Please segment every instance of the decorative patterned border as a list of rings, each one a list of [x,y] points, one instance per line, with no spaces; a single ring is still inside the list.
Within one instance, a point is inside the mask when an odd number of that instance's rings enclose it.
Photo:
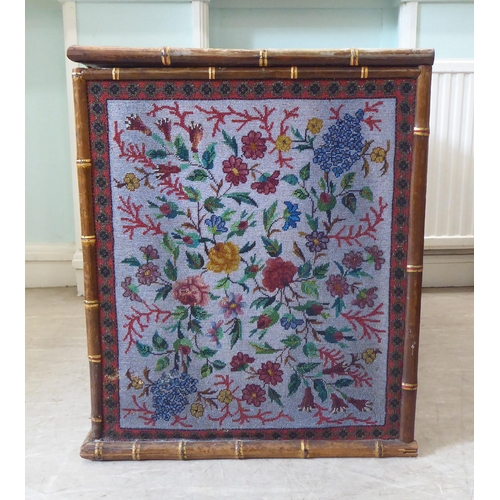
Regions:
[[[203,439],[207,440],[230,439],[284,439],[341,440],[398,439],[399,432],[406,297],[406,267],[408,244],[409,195],[412,157],[413,124],[415,109],[416,80],[409,78],[392,79],[344,80],[252,80],[208,81],[192,80],[116,81],[108,80],[87,82],[88,104],[93,171],[95,229],[97,237],[97,274],[100,309],[100,326],[103,360],[103,411],[104,423],[103,438],[111,440],[156,439]],[[107,116],[106,100],[161,99],[187,100],[193,99],[220,100],[221,99],[250,99],[289,98],[302,99],[395,98],[397,114],[392,232],[391,272],[389,315],[389,330],[386,421],[384,426],[350,426],[321,429],[281,429],[242,431],[191,431],[150,429],[133,431],[119,428],[118,385],[118,350],[114,286],[111,186],[109,175],[109,164]]]

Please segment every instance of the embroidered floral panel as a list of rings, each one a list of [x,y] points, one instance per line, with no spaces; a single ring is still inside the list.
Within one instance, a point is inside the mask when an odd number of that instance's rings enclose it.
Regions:
[[[102,346],[105,438],[188,439],[351,439],[394,438],[398,436],[406,287],[407,225],[415,83],[411,78],[390,80],[180,81],[88,82],[94,192]]]

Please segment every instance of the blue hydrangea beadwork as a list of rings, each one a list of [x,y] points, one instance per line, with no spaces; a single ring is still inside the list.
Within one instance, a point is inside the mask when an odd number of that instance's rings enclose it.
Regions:
[[[346,113],[343,119],[339,119],[337,123],[332,124],[328,129],[328,133],[322,136],[324,144],[315,150],[313,159],[314,163],[318,164],[323,171],[328,172],[332,171],[336,177],[340,177],[344,173],[349,171],[355,163],[361,159],[361,153],[365,144],[362,133],[361,122],[364,116],[364,111],[360,109],[356,112],[354,117]]]

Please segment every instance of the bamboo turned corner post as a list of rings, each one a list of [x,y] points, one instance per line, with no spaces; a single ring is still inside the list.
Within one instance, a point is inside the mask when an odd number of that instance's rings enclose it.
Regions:
[[[415,417],[416,408],[418,360],[423,263],[426,190],[429,135],[430,103],[430,91],[432,68],[426,65],[420,67],[421,73],[417,80],[416,107],[413,146],[413,160],[411,178],[409,232],[409,243],[407,266],[407,284],[408,288],[406,306],[406,328],[405,332],[401,411],[400,440],[408,444],[414,440]]]
[[[101,354],[101,349],[99,327],[99,306],[97,286],[96,253],[96,241],[93,212],[92,187],[92,171],[86,89],[86,82],[82,75],[81,70],[76,69],[73,73],[73,82],[76,129],[76,161],[79,195],[81,226],[82,233],[81,237],[84,269],[84,300],[91,389],[91,429],[88,437],[93,440],[102,438],[102,425]]]

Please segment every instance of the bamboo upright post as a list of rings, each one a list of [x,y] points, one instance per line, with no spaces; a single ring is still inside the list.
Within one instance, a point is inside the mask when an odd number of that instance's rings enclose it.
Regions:
[[[96,258],[96,238],[93,217],[92,182],[92,165],[89,136],[89,130],[87,108],[86,81],[82,78],[79,70],[75,70],[73,76],[77,145],[77,166],[82,237],[81,235],[84,269],[84,299],[87,335],[88,353],[91,387],[91,428],[90,435],[92,439],[99,439],[102,434],[102,360],[99,330],[99,305],[97,285]]]
[[[417,80],[416,113],[415,119],[410,200],[409,239],[412,243],[408,248],[407,270],[407,281],[408,285],[406,314],[406,329],[405,334],[402,391],[402,406],[400,438],[404,442],[411,442],[414,438],[415,415],[416,407],[418,359],[423,262],[425,212],[428,146],[429,134],[431,66],[421,66],[421,73]]]

